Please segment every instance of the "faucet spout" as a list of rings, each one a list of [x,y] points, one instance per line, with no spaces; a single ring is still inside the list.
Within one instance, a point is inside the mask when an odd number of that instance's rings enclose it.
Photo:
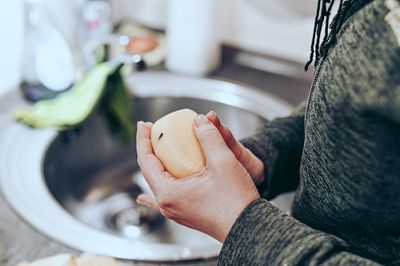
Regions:
[[[121,47],[125,48],[128,43],[129,37],[122,35],[118,35],[112,34],[89,40],[83,47],[83,54],[84,66],[86,70],[91,68],[98,63],[96,52],[99,48],[103,49],[102,61],[108,61],[114,64],[123,64],[128,72],[140,71],[144,71],[146,68],[146,64],[141,54],[123,51],[117,55],[112,56],[112,47],[116,45],[120,45]]]

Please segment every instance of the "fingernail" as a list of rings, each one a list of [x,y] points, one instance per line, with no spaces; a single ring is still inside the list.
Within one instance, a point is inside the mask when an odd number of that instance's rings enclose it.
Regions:
[[[143,126],[144,122],[142,121],[138,121],[137,124],[138,128],[140,126]]]
[[[214,111],[210,110],[207,114],[206,117],[210,118],[211,117],[216,117],[216,113]]]
[[[212,110],[210,111],[215,118],[217,126],[220,126],[221,124],[221,122],[216,112]]]
[[[197,116],[195,120],[195,123],[197,127],[202,126],[200,125],[204,125],[208,123],[208,119],[202,114],[201,114]]]

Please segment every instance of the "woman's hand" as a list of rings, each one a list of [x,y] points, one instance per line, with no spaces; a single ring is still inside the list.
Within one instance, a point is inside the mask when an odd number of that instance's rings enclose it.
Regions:
[[[202,147],[206,160],[206,167],[199,173],[185,178],[177,179],[167,172],[162,164],[154,154],[151,145],[150,135],[152,123],[138,122],[137,143],[138,162],[143,174],[155,196],[141,195],[137,198],[138,203],[159,209],[164,216],[178,223],[205,233],[222,242],[224,241],[233,224],[245,207],[253,201],[260,197],[251,177],[247,171],[236,158],[233,152],[229,149],[217,128],[203,115],[199,115],[195,122],[195,133]]]
[[[251,176],[253,180],[256,185],[260,184],[264,179],[264,166],[263,162],[250,151],[250,150],[243,146],[243,144],[236,140],[230,129],[223,125],[217,115],[214,111],[210,111],[206,116],[215,126],[219,131],[228,147],[233,153],[239,162],[244,166]]]

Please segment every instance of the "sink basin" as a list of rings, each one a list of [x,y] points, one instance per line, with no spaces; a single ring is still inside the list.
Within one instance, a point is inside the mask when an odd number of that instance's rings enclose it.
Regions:
[[[49,129],[34,130],[16,123],[8,122],[0,136],[0,180],[3,193],[12,206],[25,220],[50,237],[66,245],[82,251],[138,261],[152,261],[203,260],[217,257],[221,247],[220,243],[205,235],[165,219],[158,213],[135,203],[136,196],[140,193],[151,193],[139,170],[136,160],[135,143],[123,143],[109,126],[105,118],[100,114],[96,114],[83,124],[79,131],[58,134],[55,130]],[[134,95],[135,120],[153,121],[172,111],[183,108],[190,108],[202,114],[212,110],[216,111],[223,122],[227,124],[239,139],[249,135],[266,120],[288,115],[291,109],[289,105],[267,94],[258,92],[240,85],[218,80],[182,77],[162,72],[147,72],[134,75],[128,78],[127,82]],[[288,207],[281,201],[276,204],[285,211]]]

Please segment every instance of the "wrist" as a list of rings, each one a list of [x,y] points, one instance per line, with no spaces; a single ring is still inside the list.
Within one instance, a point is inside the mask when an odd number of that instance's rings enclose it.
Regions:
[[[223,244],[236,221],[248,207],[249,206],[256,201],[257,201],[261,198],[260,197],[256,190],[255,193],[251,196],[253,197],[249,197],[245,200],[239,203],[237,203],[224,213],[224,215],[217,225],[213,226],[216,230],[210,235],[215,238],[217,240]]]

